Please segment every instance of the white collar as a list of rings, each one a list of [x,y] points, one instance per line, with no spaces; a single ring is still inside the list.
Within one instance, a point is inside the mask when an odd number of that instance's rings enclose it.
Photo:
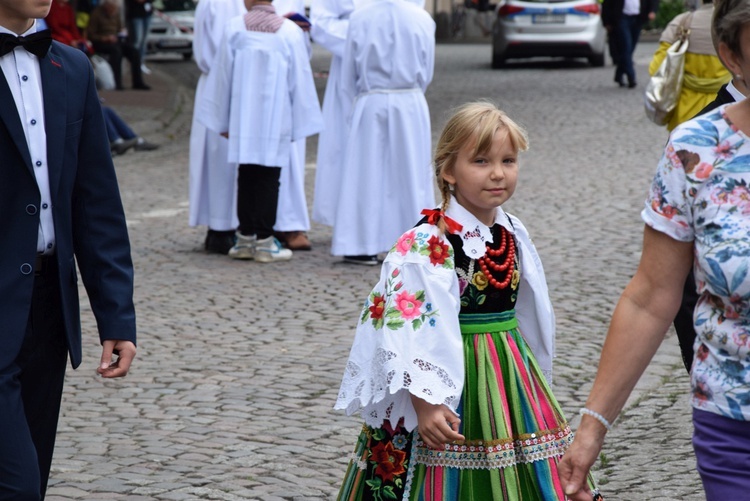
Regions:
[[[451,200],[446,212],[446,216],[454,220],[463,226],[460,234],[462,241],[462,248],[465,254],[472,259],[477,259],[485,255],[486,251],[486,245],[494,242],[490,228],[480,221],[470,212],[458,203],[455,197],[451,196]],[[497,207],[494,224],[498,224],[513,234],[515,233],[508,216],[501,207]]]

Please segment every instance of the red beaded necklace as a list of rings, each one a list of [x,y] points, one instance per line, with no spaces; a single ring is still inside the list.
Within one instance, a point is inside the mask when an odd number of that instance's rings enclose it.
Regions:
[[[508,286],[512,278],[514,269],[515,253],[516,251],[513,237],[508,237],[508,231],[502,228],[502,237],[499,249],[491,249],[489,245],[486,246],[486,254],[478,260],[479,265],[482,272],[492,286],[498,289],[502,289]],[[505,276],[502,281],[498,281],[492,274],[490,270],[501,273],[505,271]],[[500,263],[492,259],[492,257],[498,257],[502,256],[507,246],[508,250],[506,258]]]

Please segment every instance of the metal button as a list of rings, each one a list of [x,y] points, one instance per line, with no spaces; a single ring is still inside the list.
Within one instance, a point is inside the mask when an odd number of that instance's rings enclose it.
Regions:
[[[26,206],[26,210],[27,214],[31,215],[35,215],[37,212],[37,208],[35,205],[31,204],[30,204]]]
[[[20,268],[21,273],[25,275],[30,275],[28,274],[32,273],[33,269],[32,265],[28,263],[23,263]]]

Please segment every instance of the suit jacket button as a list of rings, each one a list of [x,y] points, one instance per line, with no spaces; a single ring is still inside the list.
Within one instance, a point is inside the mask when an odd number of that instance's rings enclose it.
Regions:
[[[37,212],[37,208],[35,205],[31,204],[30,204],[26,206],[26,210],[27,214],[31,215],[35,215]]]
[[[33,270],[33,266],[28,263],[23,263],[20,268],[21,273],[25,275],[29,275]]]

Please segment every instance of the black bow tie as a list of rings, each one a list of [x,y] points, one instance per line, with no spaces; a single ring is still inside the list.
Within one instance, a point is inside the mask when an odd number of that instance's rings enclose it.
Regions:
[[[40,31],[28,36],[18,36],[6,33],[0,33],[0,58],[10,52],[16,47],[20,46],[40,58],[45,57],[52,42],[51,33],[49,29]]]

